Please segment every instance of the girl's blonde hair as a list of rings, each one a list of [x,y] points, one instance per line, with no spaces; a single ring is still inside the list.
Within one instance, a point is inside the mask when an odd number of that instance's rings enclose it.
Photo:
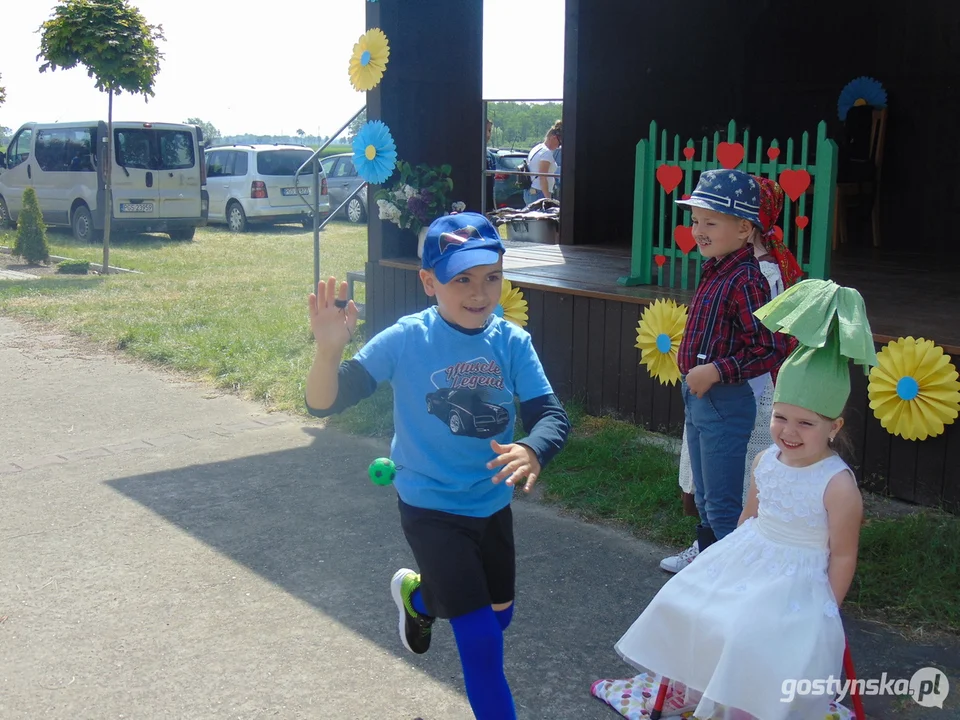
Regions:
[[[751,232],[747,239],[747,243],[754,246],[759,245],[764,251],[770,251],[764,240],[764,233],[757,225],[753,225]]]

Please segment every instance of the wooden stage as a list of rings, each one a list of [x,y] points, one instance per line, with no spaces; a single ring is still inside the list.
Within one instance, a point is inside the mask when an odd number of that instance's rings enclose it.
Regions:
[[[960,357],[960,265],[952,258],[937,265],[929,255],[884,254],[860,249],[833,258],[832,278],[838,283],[857,288],[864,297],[875,340],[881,344],[906,335],[931,339],[955,357]],[[617,285],[617,279],[629,273],[630,251],[624,247],[547,245],[506,241],[505,276],[515,284],[528,288],[645,305],[656,298],[672,298],[680,302],[689,302],[692,292],[652,286],[622,287]],[[381,259],[382,266],[410,269],[419,268],[417,258]]]

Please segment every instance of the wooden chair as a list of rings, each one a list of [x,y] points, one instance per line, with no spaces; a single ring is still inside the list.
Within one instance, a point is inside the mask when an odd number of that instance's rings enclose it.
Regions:
[[[850,682],[850,688],[849,695],[854,705],[854,717],[858,720],[866,720],[862,702],[857,685],[855,671],[848,644],[845,643],[845,648],[843,658],[843,667],[847,678]],[[660,720],[670,681],[667,677],[662,677],[655,703],[650,715],[651,720]]]
[[[875,109],[868,106],[860,106],[849,109],[845,126],[846,132],[845,142],[840,151],[840,164],[838,171],[836,198],[835,230],[833,244],[836,249],[838,237],[840,243],[846,243],[848,238],[848,208],[868,198],[871,206],[871,230],[873,247],[879,247],[881,243],[879,215],[880,211],[880,184],[887,120],[887,108]]]

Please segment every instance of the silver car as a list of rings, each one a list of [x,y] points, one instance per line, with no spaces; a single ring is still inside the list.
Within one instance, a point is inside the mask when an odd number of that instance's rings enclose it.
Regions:
[[[301,173],[297,182],[294,177],[298,168],[312,156],[313,152],[310,148],[293,145],[230,145],[210,148],[206,152],[207,187],[210,200],[208,223],[226,223],[231,231],[242,232],[252,223],[298,222],[312,229],[313,179],[309,170]],[[327,193],[327,180],[321,176],[320,199],[321,217],[330,212],[330,199]]]
[[[330,208],[335,210],[356,187],[360,185],[363,181],[358,174],[352,159],[352,152],[329,156],[323,159],[321,164],[327,179],[329,192]],[[367,215],[367,187],[351,199],[342,212],[351,223],[361,223],[366,221]]]

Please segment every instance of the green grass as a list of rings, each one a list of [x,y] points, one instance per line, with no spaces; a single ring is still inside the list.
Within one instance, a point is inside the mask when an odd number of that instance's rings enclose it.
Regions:
[[[614,521],[646,539],[680,549],[688,545],[694,533],[695,519],[682,516],[678,484],[678,458],[672,453],[643,441],[650,435],[636,426],[607,418],[595,418],[572,412],[574,431],[566,447],[542,475],[545,497],[590,519]],[[862,529],[857,573],[844,605],[846,611],[859,616],[904,627],[943,630],[960,634],[960,518],[930,509],[897,517],[869,517]]]
[[[865,616],[896,624],[960,632],[960,518],[932,511],[922,511],[902,518],[869,519],[864,526],[861,535],[857,574],[848,596],[848,602]]]
[[[303,384],[313,356],[313,343],[307,321],[306,299],[313,282],[312,233],[290,226],[236,235],[216,228],[200,229],[194,242],[172,242],[163,235],[114,240],[110,263],[144,273],[85,277],[53,276],[36,281],[0,283],[0,312],[32,317],[151,362],[199,376],[275,408],[303,413]],[[608,418],[593,418],[570,406],[574,430],[566,447],[542,475],[543,498],[590,520],[612,522],[644,538],[680,550],[693,537],[694,519],[682,516],[677,480],[678,460],[673,453],[650,443],[651,435],[633,425]],[[960,633],[960,518],[931,511],[893,518],[871,517],[862,530],[859,568],[845,606],[849,612],[901,626],[930,627]],[[363,268],[366,256],[366,228],[333,222],[321,236],[321,268],[323,276]],[[385,385],[371,398],[330,421],[347,432],[388,438],[393,432],[391,392]],[[101,259],[100,247],[76,244],[66,233],[50,232],[50,253],[98,263]],[[0,245],[12,245],[13,233],[0,230]],[[351,355],[358,345],[351,345],[344,354]]]
[[[649,434],[632,424],[608,418],[591,417],[575,409],[570,413],[574,430],[565,447],[543,474],[544,497],[591,520],[612,521],[651,541],[681,548],[689,545],[695,531],[695,519],[683,516],[678,485],[678,458],[672,452],[649,442]]]
[[[111,244],[110,265],[142,271],[143,275],[125,274],[80,279],[48,278],[38,281],[0,283],[0,311],[33,317],[150,362],[206,378],[219,387],[228,388],[280,410],[301,410],[304,381],[314,353],[307,317],[307,296],[313,284],[313,233],[289,225],[260,231],[236,234],[217,228],[199,228],[194,242],[174,242],[161,235],[115,239]],[[366,227],[334,222],[321,235],[321,272],[343,278],[348,270],[363,269],[366,257]],[[102,261],[101,247],[76,243],[67,233],[49,233],[50,254],[81,260]],[[12,246],[13,232],[0,231],[0,244]],[[363,285],[357,285],[357,301],[363,300]]]

